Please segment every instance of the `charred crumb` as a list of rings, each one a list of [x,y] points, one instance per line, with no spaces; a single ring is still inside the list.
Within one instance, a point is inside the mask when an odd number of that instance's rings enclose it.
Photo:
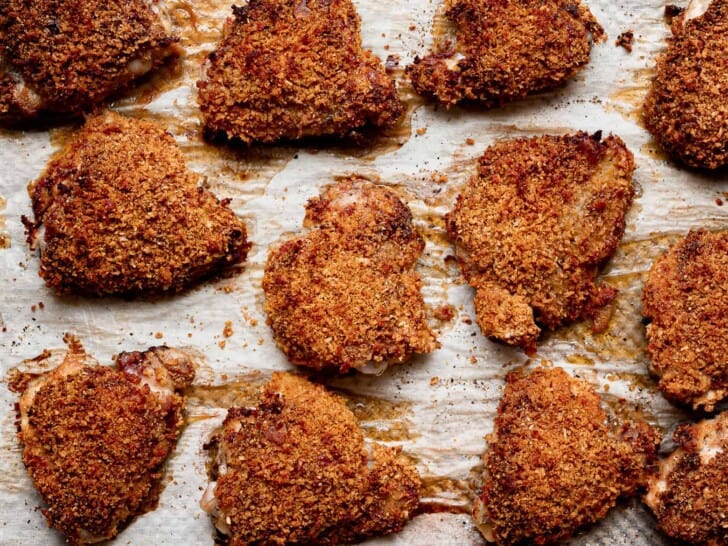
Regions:
[[[619,47],[623,47],[627,52],[632,52],[632,49],[634,41],[634,35],[633,31],[629,30],[620,34],[614,44]]]

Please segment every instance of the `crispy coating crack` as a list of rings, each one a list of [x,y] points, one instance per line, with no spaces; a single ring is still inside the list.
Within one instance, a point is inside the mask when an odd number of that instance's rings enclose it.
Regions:
[[[43,111],[79,113],[90,109],[120,89],[127,87],[135,80],[158,67],[165,59],[180,54],[177,38],[168,34],[159,17],[145,0],[5,0],[0,6],[0,118],[16,119],[34,116]]]
[[[362,50],[359,17],[351,0],[250,0],[246,6],[234,9],[234,19],[228,21],[225,37],[209,58],[204,79],[198,83],[199,93],[198,99],[207,130],[249,143],[254,141],[269,142],[315,136],[343,136],[366,127],[386,127],[395,125],[404,111],[393,81],[386,73],[382,62],[369,51]]]
[[[660,376],[659,389],[671,401],[712,412],[715,404],[728,397],[728,357],[726,351],[726,340],[728,336],[728,231],[713,232],[693,230],[653,264],[644,287],[642,299],[642,313],[651,323],[646,327],[647,351],[653,372]]]
[[[693,0],[689,8],[672,21],[672,37],[668,39],[668,49],[658,57],[653,83],[644,103],[643,115],[646,127],[670,156],[689,167],[715,169],[728,164],[728,104],[725,99],[728,94],[728,71],[725,66],[728,55],[728,0],[715,0],[705,9],[700,4],[708,3]]]
[[[371,362],[377,367],[388,362],[402,362],[416,353],[429,353],[439,345],[428,325],[421,290],[421,279],[413,270],[425,243],[413,227],[411,212],[393,192],[366,181],[352,178],[334,185],[308,203],[304,225],[312,229],[303,235],[285,240],[270,250],[263,280],[266,315],[278,345],[292,362],[320,370],[329,369],[345,372],[352,368],[361,369]]]
[[[445,0],[445,16],[457,26],[456,43],[445,42],[439,50],[416,60],[406,70],[418,94],[429,96],[448,107],[464,100],[475,100],[490,108],[541,91],[560,86],[588,63],[591,49],[590,37],[597,42],[605,39],[604,31],[586,7],[577,0]]]
[[[374,444],[369,455],[356,419],[341,399],[322,388],[292,374],[274,373],[270,382],[264,386],[260,402],[255,409],[235,408],[229,410],[221,431],[212,441],[216,458],[217,481],[211,484],[202,501],[203,507],[215,515],[217,530],[226,535],[229,546],[288,544],[339,544],[399,531],[419,505],[420,478],[415,468],[397,449]]]
[[[509,344],[533,349],[542,327],[554,329],[566,322],[595,316],[616,294],[616,290],[595,281],[600,269],[619,245],[625,226],[625,215],[631,204],[634,193],[631,177],[634,170],[633,156],[618,137],[610,136],[602,141],[600,133],[591,136],[581,132],[567,136],[544,136],[503,141],[489,147],[479,161],[478,172],[461,192],[452,211],[447,216],[447,227],[465,278],[476,289],[475,306],[478,322],[484,334]]]
[[[644,422],[629,422],[619,426],[610,426],[598,396],[587,382],[572,377],[560,368],[535,369],[528,376],[516,371],[507,375],[505,391],[497,413],[494,432],[487,437],[488,447],[484,455],[483,491],[474,506],[474,519],[485,538],[500,545],[531,544],[554,544],[571,536],[576,530],[605,516],[619,497],[631,495],[647,483],[650,471],[656,466],[659,433]]]
[[[695,424],[682,424],[676,430],[672,439],[680,446],[660,463],[659,475],[655,475],[650,481],[648,493],[643,500],[654,511],[660,529],[670,536],[690,544],[704,546],[725,546],[728,535],[728,441],[728,412],[723,412],[713,419],[701,421]]]
[[[226,201],[221,201],[198,184],[200,177],[187,169],[183,156],[172,136],[152,123],[128,118],[110,113],[89,120],[68,145],[51,161],[43,175],[29,187],[35,216],[35,225],[28,221],[31,243],[38,241],[37,227],[44,226],[39,274],[55,292],[100,296],[109,294],[134,295],[145,293],[178,291],[223,268],[244,261],[249,247],[244,223],[236,217]]]
[[[120,532],[135,516],[155,508],[160,494],[164,465],[182,430],[185,399],[180,392],[194,380],[195,366],[183,352],[163,347],[154,347],[145,352],[123,353],[118,356],[115,368],[96,365],[78,343],[73,343],[61,364],[49,372],[15,385],[21,385],[19,440],[23,445],[23,461],[46,506],[43,511],[49,525],[61,531],[71,544],[93,543],[111,538]]]

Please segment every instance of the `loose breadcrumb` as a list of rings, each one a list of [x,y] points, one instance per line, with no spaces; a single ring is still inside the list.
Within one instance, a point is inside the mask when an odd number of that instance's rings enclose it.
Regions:
[[[363,128],[393,126],[401,117],[404,110],[393,81],[387,74],[381,61],[369,51],[362,50],[359,17],[351,0],[251,0],[243,7],[233,7],[234,18],[227,23],[226,36],[209,58],[204,79],[198,83],[198,99],[207,130],[247,142],[260,141],[264,142],[324,135],[343,136]]]
[[[178,291],[225,267],[244,261],[249,247],[244,224],[223,201],[198,185],[199,176],[187,169],[184,158],[173,137],[152,123],[109,113],[89,120],[73,139],[48,166],[45,172],[30,188],[36,224],[29,223],[31,243],[36,241],[38,227],[44,225],[39,275],[58,293],[72,292],[87,295],[134,295],[142,293]]]
[[[651,369],[660,377],[659,388],[669,400],[711,412],[717,403],[728,396],[728,361],[726,357],[726,340],[728,336],[728,231],[712,232],[699,230],[692,231],[655,262],[645,283],[642,299],[642,313],[651,323],[646,327],[647,342],[647,354],[650,359]]]

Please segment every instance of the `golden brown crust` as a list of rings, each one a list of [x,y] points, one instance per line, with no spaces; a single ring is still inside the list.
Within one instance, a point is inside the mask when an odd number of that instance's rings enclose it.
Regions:
[[[515,345],[532,348],[540,331],[537,325],[553,329],[566,322],[592,316],[615,296],[616,290],[596,283],[599,269],[619,245],[625,227],[625,214],[631,204],[634,193],[631,177],[634,169],[633,156],[617,136],[604,139],[581,132],[570,136],[544,136],[499,142],[487,149],[479,162],[479,170],[458,197],[454,209],[447,215],[447,230],[453,242],[465,277],[476,290],[476,309],[480,326],[484,334]],[[533,310],[531,318],[525,304]]]
[[[607,416],[600,406],[600,398],[588,383],[570,376],[560,368],[538,369],[527,375],[508,373],[504,396],[499,406],[493,434],[487,437],[489,447],[484,455],[484,479],[482,495],[477,500],[474,515],[485,535],[500,545],[529,544],[553,544],[572,535],[578,528],[602,518],[621,495],[630,495],[647,482],[649,472],[657,460],[658,432],[644,423],[626,424],[616,431],[607,424]]]
[[[411,213],[395,194],[380,186],[352,178],[336,184],[308,203],[305,224],[313,229],[306,234],[286,241],[270,250],[263,280],[267,321],[273,330],[276,342],[292,362],[318,369],[330,369],[345,372],[350,368],[361,368],[369,362],[402,362],[414,354],[432,352],[438,345],[427,323],[420,278],[413,270],[424,245],[421,236],[414,230]]]
[[[168,391],[159,396],[140,384],[136,375],[112,368],[85,364],[87,357],[72,347],[62,365],[38,379],[40,386],[30,383],[21,403],[22,427],[18,437],[23,445],[23,461],[47,507],[43,512],[51,526],[61,531],[70,543],[81,544],[100,538],[112,538],[136,515],[153,509],[157,503],[164,463],[181,432],[184,397],[174,391],[186,387],[194,377],[194,368],[189,360],[175,359],[174,367],[180,373],[184,368],[185,381],[165,385]],[[137,353],[140,360],[138,371],[151,371],[146,364],[147,353]],[[164,359],[166,348],[150,349],[159,358]],[[23,402],[33,402],[25,408]]]
[[[399,530],[419,504],[419,477],[414,467],[399,456],[395,449],[379,446],[375,447],[373,465],[370,470],[362,435],[354,416],[339,397],[331,395],[322,387],[290,374],[275,373],[264,389],[259,406],[254,409],[230,409],[217,440],[219,453],[224,455],[226,472],[218,477],[215,493],[217,509],[221,511],[230,530],[229,545],[236,546],[251,544],[334,544]]]
[[[115,91],[128,85],[135,79],[159,65],[166,57],[179,54],[175,44],[177,39],[167,35],[158,17],[144,0],[4,0],[0,15],[0,58],[4,57],[22,77],[24,81],[42,100],[36,105],[39,110],[76,113],[88,109],[102,101]],[[0,119],[6,115],[14,117],[37,114],[38,110],[22,111],[10,94],[2,93],[0,97]]]
[[[490,108],[532,93],[553,88],[562,84],[588,63],[590,51],[589,33],[596,42],[603,38],[603,30],[586,7],[576,0],[446,0],[446,17],[458,27],[456,44],[446,44],[446,49],[415,60],[406,70],[417,92],[434,98],[448,107],[463,100],[477,100]]]
[[[728,396],[728,364],[725,347],[728,334],[728,231],[712,232],[700,230],[691,232],[654,263],[645,284],[642,299],[643,315],[651,321],[646,330],[648,343],[647,352],[653,371],[660,376],[659,389],[672,401],[711,411],[716,403]]]
[[[72,292],[89,295],[121,294],[126,295],[155,292],[178,291],[224,267],[244,261],[249,247],[244,224],[223,201],[198,185],[198,176],[187,169],[183,156],[172,136],[152,123],[107,114],[89,120],[72,141],[48,166],[43,176],[29,187],[37,225],[45,225],[44,246],[41,253],[40,274],[50,287],[61,293]]]
[[[359,17],[351,0],[251,0],[244,8],[234,8],[235,18],[228,22],[229,31],[216,51],[210,55],[205,79],[198,83],[200,105],[207,129],[247,142],[260,141],[264,142],[324,135],[342,136],[367,126],[384,127],[394,125],[404,112],[393,81],[386,73],[382,62],[370,52],[362,50]]]
[[[728,52],[728,0],[713,0],[705,13],[701,16],[685,20],[685,14],[673,19],[672,38],[668,39],[668,48],[657,60],[655,77],[644,104],[644,120],[647,128],[656,138],[664,150],[677,160],[691,167],[714,169],[728,164],[728,105],[725,99],[728,94],[728,73],[725,62]]]
[[[683,424],[676,429],[673,440],[680,445],[671,455],[661,461],[659,475],[652,479],[645,500],[657,517],[659,527],[668,535],[694,545],[707,546],[725,546],[728,533],[728,439],[728,412],[724,412],[712,420],[705,420],[695,424]]]

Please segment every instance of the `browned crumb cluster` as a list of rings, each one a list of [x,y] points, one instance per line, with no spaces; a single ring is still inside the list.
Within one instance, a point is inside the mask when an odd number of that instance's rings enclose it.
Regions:
[[[223,201],[198,185],[198,176],[187,169],[183,156],[172,136],[152,123],[108,114],[90,119],[72,141],[48,166],[43,176],[30,186],[36,223],[31,229],[32,242],[36,226],[45,226],[39,273],[50,287],[61,293],[72,292],[89,295],[119,294],[128,295],[153,292],[177,291],[222,268],[244,261],[249,247],[244,224]]]
[[[644,104],[644,120],[647,128],[671,156],[690,167],[714,169],[728,164],[728,104],[725,99],[728,94],[728,71],[725,66],[728,55],[728,0],[713,0],[705,13],[699,17],[687,18],[687,11],[672,20],[672,38],[668,40],[668,49],[657,59],[656,74]]]
[[[655,262],[645,283],[642,299],[643,315],[652,321],[647,327],[647,352],[653,371],[660,376],[659,389],[672,401],[711,411],[716,404],[728,396],[728,362],[726,358],[726,340],[728,336],[728,231],[712,232],[700,230],[692,231]]]
[[[49,525],[61,531],[71,544],[85,544],[113,537],[135,516],[155,508],[161,488],[163,466],[181,431],[184,397],[177,392],[190,384],[195,374],[193,363],[176,351],[165,348],[154,348],[144,353],[123,353],[117,361],[118,369],[94,365],[79,345],[72,347],[59,367],[27,383],[20,404],[21,429],[18,436],[23,446],[23,460],[36,487],[47,507],[43,511]],[[140,381],[145,376],[165,390],[164,396],[152,391]]]
[[[561,85],[589,62],[591,45],[589,35],[597,42],[605,36],[603,30],[588,9],[577,0],[503,0],[496,2],[489,0],[445,0],[445,16],[457,26],[457,38],[454,44],[447,41],[438,51],[417,59],[406,70],[416,91],[421,94],[431,96],[444,105],[450,106],[464,100],[476,100],[490,107]]]
[[[683,424],[676,429],[673,440],[680,445],[674,452],[660,463],[660,473],[651,480],[645,500],[657,517],[659,527],[668,535],[694,545],[707,546],[725,546],[728,535],[728,441],[728,412],[724,412],[712,420],[705,420],[695,424]]]
[[[633,31],[629,30],[620,34],[615,42],[615,45],[622,47],[628,52],[632,52],[634,41],[634,35]]]
[[[224,462],[225,472],[218,476],[214,491],[218,528],[227,534],[231,546],[251,544],[330,544],[347,543],[400,530],[419,504],[420,479],[416,469],[397,449],[374,445],[369,456],[356,419],[343,401],[304,379],[288,374],[275,373],[264,389],[258,407],[254,409],[233,408],[228,413],[221,432],[214,442],[219,463]]]
[[[318,369],[331,369],[345,372],[350,368],[361,368],[370,362],[402,362],[415,353],[431,353],[438,345],[427,323],[420,278],[413,270],[425,243],[413,227],[411,213],[395,194],[384,188],[362,180],[351,178],[334,185],[308,203],[304,225],[313,228],[307,234],[287,240],[270,250],[263,280],[267,321],[273,331],[277,343],[292,362]]]
[[[259,141],[264,142],[327,135],[343,136],[362,128],[392,126],[404,112],[393,81],[386,73],[382,62],[369,51],[362,51],[359,17],[351,0],[251,0],[246,6],[234,9],[235,19],[228,22],[227,34],[216,51],[210,55],[205,78],[199,82],[199,101],[207,130],[246,142]]]
[[[635,167],[632,154],[618,137],[612,135],[602,141],[600,133],[593,136],[581,132],[568,136],[545,136],[504,141],[491,146],[480,159],[478,172],[458,196],[454,209],[447,215],[447,230],[455,245],[461,268],[468,282],[476,289],[475,308],[479,324],[484,334],[509,344],[533,348],[543,326],[552,330],[565,322],[593,316],[617,294],[615,289],[595,283],[600,268],[618,246],[624,230],[626,212],[631,204],[634,193],[631,177]]]
[[[570,376],[560,368],[538,369],[527,375],[516,372],[508,375],[504,396],[499,406],[493,434],[487,436],[488,448],[484,456],[484,477],[483,490],[475,505],[474,516],[479,528],[487,540],[503,545],[526,544],[554,544],[569,537],[579,528],[602,518],[621,496],[634,494],[637,489],[646,484],[650,470],[656,464],[659,433],[644,423],[628,423],[615,430],[607,424],[607,416],[600,406],[600,398],[588,383]]]
[[[145,0],[5,0],[0,11],[0,67],[3,59],[13,73],[13,78],[7,73],[0,84],[0,119],[7,117],[15,118],[31,116],[43,111],[76,113],[90,108],[162,63],[165,58],[178,54],[177,39],[167,34],[158,16]]]

